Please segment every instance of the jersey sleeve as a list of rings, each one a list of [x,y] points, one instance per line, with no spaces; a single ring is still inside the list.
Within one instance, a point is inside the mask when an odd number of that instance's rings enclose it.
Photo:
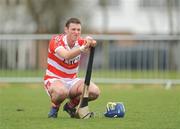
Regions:
[[[84,43],[85,45],[85,39],[81,38],[78,39],[78,43],[81,47]]]
[[[60,47],[64,47],[64,45],[62,41],[62,35],[56,35],[55,37],[54,35],[50,41],[49,46],[50,51],[54,53],[55,53],[56,49],[58,49]]]

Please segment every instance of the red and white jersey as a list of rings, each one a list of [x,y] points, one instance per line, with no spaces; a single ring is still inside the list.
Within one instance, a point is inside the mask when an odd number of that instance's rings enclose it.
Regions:
[[[72,49],[77,48],[83,45],[84,41],[82,38],[79,38],[75,43],[74,47],[72,48],[69,47],[67,42],[66,35],[62,34],[53,36],[50,41],[48,51],[48,57],[47,61],[48,65],[46,71],[46,75],[44,76],[44,80],[55,78],[59,79],[62,78],[75,78],[77,77],[78,69],[80,62],[80,56],[82,55],[79,55],[72,59],[67,60],[60,56],[61,55],[56,53],[59,48],[63,47],[67,50],[71,50]]]

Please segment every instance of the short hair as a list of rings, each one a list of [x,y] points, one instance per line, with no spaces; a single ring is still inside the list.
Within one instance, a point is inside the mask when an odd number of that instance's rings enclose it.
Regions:
[[[81,21],[77,18],[71,18],[68,20],[67,21],[65,25],[67,28],[69,27],[70,23],[81,24]]]

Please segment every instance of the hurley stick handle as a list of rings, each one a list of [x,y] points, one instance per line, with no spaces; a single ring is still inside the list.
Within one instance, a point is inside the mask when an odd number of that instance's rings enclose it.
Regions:
[[[89,86],[91,78],[92,69],[94,56],[95,48],[96,47],[91,47],[89,58],[87,69],[85,78],[85,82],[84,82],[86,86]]]

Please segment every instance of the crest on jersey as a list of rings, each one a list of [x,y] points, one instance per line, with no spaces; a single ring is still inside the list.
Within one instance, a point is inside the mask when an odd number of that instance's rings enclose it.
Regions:
[[[55,39],[55,43],[57,43],[61,40],[60,36],[56,36]]]

